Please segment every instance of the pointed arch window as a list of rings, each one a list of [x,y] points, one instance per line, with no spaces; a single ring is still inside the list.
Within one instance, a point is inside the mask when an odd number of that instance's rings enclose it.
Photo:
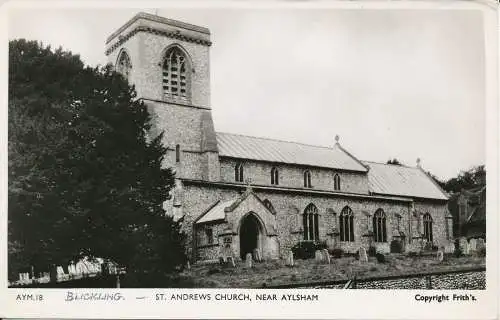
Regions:
[[[341,190],[340,177],[338,174],[335,174],[334,177],[334,190],[338,191]]]
[[[319,226],[318,211],[317,207],[313,204],[309,204],[306,208],[303,214],[303,224],[304,236],[304,240],[319,241]]]
[[[424,239],[428,241],[429,242],[433,242],[433,220],[430,214],[429,213],[425,213],[423,217],[424,237]]]
[[[271,170],[271,184],[274,185],[279,185],[279,172],[277,168],[275,167],[274,166]]]
[[[305,170],[303,174],[304,176],[304,187],[306,188],[310,188],[312,187],[311,180],[311,172],[309,170]]]
[[[355,241],[354,240],[354,226],[353,213],[350,207],[347,206],[343,208],[339,217],[339,223],[340,241],[351,242]]]
[[[386,223],[386,216],[383,210],[382,209],[378,209],[375,213],[373,217],[373,223],[374,241],[377,242],[387,242]]]
[[[243,164],[239,162],[235,166],[235,181],[238,182],[243,182],[244,176],[244,169]]]
[[[174,46],[165,53],[162,67],[163,71],[163,92],[165,98],[187,100],[189,97],[189,91],[190,71],[188,58],[178,46]]]
[[[126,51],[121,51],[118,58],[117,63],[116,71],[121,74],[124,78],[128,80],[131,72],[132,66],[130,58]]]

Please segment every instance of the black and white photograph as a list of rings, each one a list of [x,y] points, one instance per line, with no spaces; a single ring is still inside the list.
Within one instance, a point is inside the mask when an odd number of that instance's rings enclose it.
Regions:
[[[486,219],[498,212],[489,212],[490,181],[497,185],[497,162],[488,160],[487,114],[497,116],[496,110],[488,111],[488,41],[484,10],[461,8],[382,8],[290,6],[270,7],[160,6],[152,7],[16,7],[8,9],[7,209],[7,287],[14,290],[64,289],[65,299],[86,299],[80,289],[266,289],[252,293],[209,292],[212,300],[241,301],[282,300],[279,289],[296,289],[289,299],[313,303],[323,291],[418,290],[426,303],[428,290],[484,291],[498,284],[487,281],[487,259],[492,250],[497,250],[496,229],[487,229]],[[184,300],[186,292],[175,290],[152,299]],[[496,4],[483,1],[477,6],[496,11]],[[455,293],[444,299],[466,299]]]

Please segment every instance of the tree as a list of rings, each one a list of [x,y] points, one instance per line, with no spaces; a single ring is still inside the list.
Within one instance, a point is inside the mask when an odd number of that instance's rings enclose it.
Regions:
[[[179,223],[166,216],[163,206],[173,185],[173,173],[161,165],[166,151],[161,143],[162,135],[148,138],[151,117],[142,101],[136,99],[135,90],[110,66],[93,68],[84,66],[79,57],[61,49],[55,50],[33,41],[17,40],[9,42],[9,180],[8,184],[9,202],[9,267],[12,275],[22,265],[33,265],[45,270],[49,264],[66,264],[69,260],[84,256],[96,256],[109,258],[133,271],[160,270],[173,270],[184,263],[183,235],[179,230]]]
[[[465,171],[461,171],[457,177],[452,178],[448,180],[444,183],[444,189],[449,192],[458,192],[464,189],[471,189],[477,187],[486,185],[486,173],[484,165],[479,165],[471,168]]]

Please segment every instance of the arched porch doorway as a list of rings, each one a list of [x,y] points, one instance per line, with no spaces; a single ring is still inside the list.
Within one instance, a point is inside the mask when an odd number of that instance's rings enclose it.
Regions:
[[[240,228],[239,232],[240,242],[240,255],[241,259],[245,259],[247,252],[252,254],[254,249],[262,250],[262,225],[258,218],[251,212],[242,219]]]

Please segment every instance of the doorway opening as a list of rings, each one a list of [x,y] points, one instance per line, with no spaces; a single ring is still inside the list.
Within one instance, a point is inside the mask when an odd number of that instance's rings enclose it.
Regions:
[[[254,249],[261,249],[260,243],[261,235],[261,224],[257,217],[253,214],[250,214],[243,218],[240,229],[240,256],[243,261],[246,257],[247,253],[253,254]]]

